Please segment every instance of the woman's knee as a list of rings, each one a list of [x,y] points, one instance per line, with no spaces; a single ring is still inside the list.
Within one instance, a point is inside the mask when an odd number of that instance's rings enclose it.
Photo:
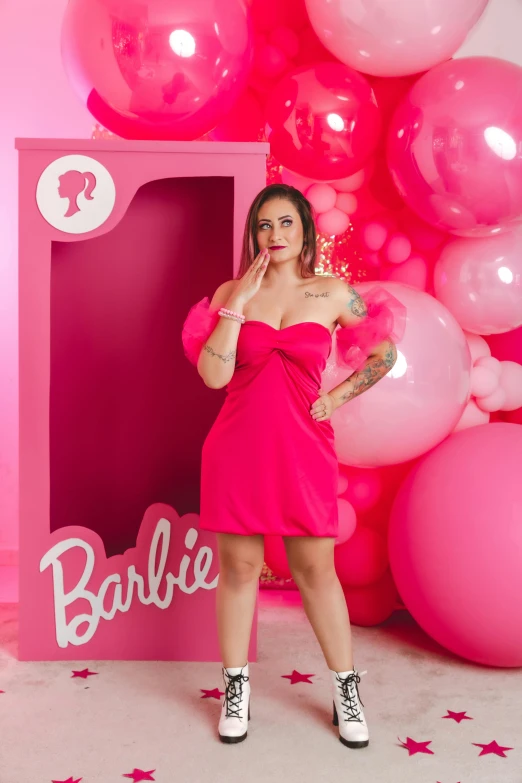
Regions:
[[[290,565],[293,578],[296,584],[299,588],[314,589],[324,588],[333,582],[337,578],[334,566],[326,563],[321,565],[313,563],[305,564]]]
[[[228,583],[238,585],[250,583],[259,580],[262,571],[264,560],[264,542],[243,537],[235,536],[226,538],[220,535],[219,550],[220,580],[224,580]]]
[[[285,542],[288,562],[294,581],[299,588],[315,589],[324,586],[337,578],[335,568],[332,548],[327,541],[301,541],[292,539]]]

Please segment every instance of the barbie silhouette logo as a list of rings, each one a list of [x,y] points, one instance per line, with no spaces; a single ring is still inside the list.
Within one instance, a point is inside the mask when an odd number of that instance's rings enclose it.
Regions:
[[[93,200],[92,193],[96,186],[96,177],[90,172],[82,173],[72,170],[70,170],[59,177],[59,186],[58,190],[60,197],[69,200],[69,206],[64,216],[69,218],[81,210],[78,204],[78,199],[81,193],[88,200]]]
[[[105,222],[113,210],[116,196],[115,184],[109,171],[96,159],[81,155],[68,155],[55,160],[43,171],[37,186],[36,199],[39,210],[47,222],[55,228],[66,233],[79,234],[93,231]]]

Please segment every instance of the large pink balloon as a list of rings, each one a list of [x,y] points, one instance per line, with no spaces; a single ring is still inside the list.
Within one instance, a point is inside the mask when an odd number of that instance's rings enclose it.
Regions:
[[[422,76],[413,86],[396,111],[389,129],[387,150],[389,169],[400,193],[412,210],[432,225],[462,236],[483,236],[492,235],[522,222],[522,68],[513,63],[491,57],[470,57],[443,63]]]
[[[372,467],[396,464],[418,457],[435,446],[451,433],[461,416],[468,400],[470,383],[471,357],[465,336],[455,319],[441,303],[426,293],[397,283],[379,281],[378,285],[386,289],[405,305],[407,310],[407,322],[405,334],[397,349],[398,359],[390,373],[369,390],[337,409],[332,416],[336,449],[340,463],[364,467]],[[322,381],[323,389],[330,390],[343,381],[349,373],[345,368],[336,366],[334,353],[327,362]],[[375,283],[357,284],[357,290],[364,295]]]
[[[500,667],[521,667],[522,663],[522,487],[519,467],[522,463],[522,426],[505,423],[495,423],[470,428],[453,435],[422,460],[403,484],[394,503],[388,537],[391,568],[399,592],[407,608],[423,629],[441,645],[466,659],[482,664]]]
[[[284,76],[271,91],[266,104],[267,136],[271,146],[271,151],[275,158],[291,170],[307,177],[323,180],[341,179],[359,171],[375,149],[380,133],[380,116],[372,89],[364,76],[340,63],[322,62],[296,69]]]
[[[212,129],[231,109],[245,86],[252,55],[252,32],[247,9],[242,0],[97,0],[70,0],[66,7],[62,31],[62,55],[65,69],[76,91],[94,117],[112,132],[126,139],[195,139]]]
[[[344,0],[305,0],[312,25],[323,44],[341,61],[362,72],[380,76],[399,76],[417,73],[428,69],[452,56],[463,42],[467,34],[479,18],[487,4],[487,0],[401,0],[395,3],[388,0],[355,0],[351,3]]]
[[[437,298],[449,309],[464,330],[476,334],[493,334],[507,332],[522,325],[522,231],[517,231],[486,238],[470,239],[454,239],[448,242],[443,249],[434,271],[434,285]]]

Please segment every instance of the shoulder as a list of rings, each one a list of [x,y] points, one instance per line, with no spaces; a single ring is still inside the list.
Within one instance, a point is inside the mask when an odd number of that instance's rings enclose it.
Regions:
[[[367,315],[366,306],[363,298],[352,285],[337,277],[329,278],[329,286],[331,287],[332,297],[336,304],[338,309],[337,323],[341,326],[354,326],[363,318]]]
[[[212,308],[216,308],[224,306],[232,294],[239,281],[235,279],[229,280],[221,284],[216,290],[212,298],[210,305]]]

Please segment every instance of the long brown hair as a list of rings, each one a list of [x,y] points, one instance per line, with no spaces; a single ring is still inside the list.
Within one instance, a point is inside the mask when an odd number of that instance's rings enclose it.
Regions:
[[[236,279],[241,278],[253,262],[260,251],[257,240],[258,222],[259,211],[266,202],[273,199],[286,199],[291,202],[299,214],[303,228],[303,248],[301,256],[301,274],[303,278],[315,276],[316,250],[316,234],[314,210],[311,204],[299,190],[289,185],[283,184],[271,184],[263,189],[255,198],[249,210],[246,221],[244,233],[240,265]]]

